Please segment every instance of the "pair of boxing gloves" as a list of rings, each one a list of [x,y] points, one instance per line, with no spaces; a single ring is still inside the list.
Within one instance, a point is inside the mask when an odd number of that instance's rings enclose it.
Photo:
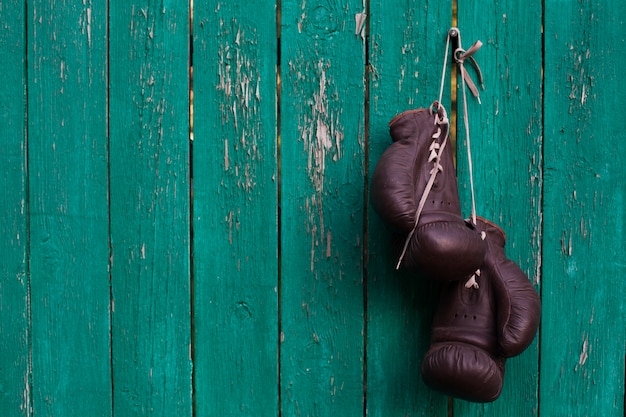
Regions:
[[[407,111],[397,116],[389,123],[392,142],[378,161],[371,182],[371,200],[373,208],[404,245],[400,254],[402,267],[419,270],[428,277],[442,283],[439,301],[434,316],[430,347],[423,360],[421,371],[425,383],[434,389],[459,398],[476,402],[492,402],[502,393],[505,359],[518,355],[532,343],[540,321],[540,301],[537,293],[525,274],[516,264],[504,256],[505,234],[499,226],[480,217],[467,221],[461,215],[458,188],[451,147],[447,145],[448,121],[443,108],[436,104],[428,108]]]

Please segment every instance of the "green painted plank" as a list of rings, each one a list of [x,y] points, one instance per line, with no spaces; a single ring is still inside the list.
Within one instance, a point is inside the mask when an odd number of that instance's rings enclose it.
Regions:
[[[3,185],[0,200],[0,237],[0,251],[3,255],[3,260],[0,264],[0,355],[0,415],[26,416],[30,406],[29,385],[29,339],[27,263],[28,244],[27,225],[26,116],[26,46],[25,5],[23,1],[12,1],[0,8],[0,18],[3,34],[0,38],[0,79],[4,80],[0,103],[0,179]]]
[[[414,273],[394,270],[398,255],[391,247],[392,235],[369,205],[368,213],[367,372],[367,414],[372,417],[401,416],[448,416],[448,397],[431,390],[423,383],[420,371],[423,356],[429,344],[432,315],[437,297],[437,287]],[[371,2],[370,43],[370,108],[369,131],[369,172],[372,173],[380,156],[391,143],[388,124],[393,117],[406,110],[428,106],[438,99],[447,33],[451,24],[452,10],[451,1],[419,2],[376,0]],[[443,103],[450,112],[450,76],[448,72]]]
[[[626,24],[623,18],[626,14],[626,2],[569,2],[545,1],[545,163],[543,277],[542,284],[544,312],[541,345],[540,414],[552,416],[583,415],[624,416],[624,404],[625,277],[626,267],[620,254],[625,240],[626,198],[624,191],[626,172],[622,158],[626,152],[625,123],[619,112],[626,104],[622,88]]]
[[[194,377],[196,415],[276,416],[278,412],[278,290],[277,151],[277,95],[276,70],[277,48],[276,0],[256,2],[253,14],[246,0],[228,1],[219,3],[195,0],[194,5],[193,50],[194,78],[193,206],[194,244]]]
[[[158,2],[117,0],[109,2],[110,12],[110,196],[113,313],[112,317],[114,412],[116,416],[191,416],[191,329],[189,183],[189,5],[187,1]]]
[[[484,46],[474,55],[484,75],[485,91],[480,91],[482,105],[467,90],[468,108],[477,215],[493,220],[504,229],[507,239],[505,250],[508,258],[516,262],[536,286],[540,285],[542,200],[542,2],[538,0],[522,2],[510,0],[491,2],[488,7],[479,8],[471,1],[458,0],[458,23],[463,47],[468,48],[479,38]],[[507,360],[503,390],[499,399],[490,405],[474,404],[459,400],[455,402],[454,416],[530,416],[538,414],[538,335],[534,342],[522,355]],[[464,208],[464,215],[469,216],[471,211],[471,198],[462,105],[462,91],[458,89],[458,165],[459,187]],[[473,79],[478,80],[473,69],[466,65]]]
[[[338,415],[362,415],[364,398],[363,222],[364,132],[364,99],[365,39],[357,29],[356,16],[365,10],[362,1],[283,1],[281,5],[281,251],[281,344],[280,353],[281,415],[333,416]]]
[[[107,176],[107,121],[106,68],[107,64],[106,19],[106,4],[87,2],[57,5],[47,1],[33,1],[28,4],[28,143],[30,230],[30,276],[32,327],[32,414],[46,416],[110,416],[112,404],[110,361],[110,305]]]

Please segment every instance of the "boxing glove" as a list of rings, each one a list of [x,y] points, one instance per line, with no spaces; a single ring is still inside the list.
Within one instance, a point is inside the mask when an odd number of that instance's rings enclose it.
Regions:
[[[485,241],[487,249],[482,267],[466,282],[460,281],[447,284],[442,288],[439,304],[434,318],[431,344],[422,364],[422,376],[428,386],[456,397],[476,402],[488,402],[497,399],[502,388],[506,358],[520,354],[533,340],[538,327],[540,315],[540,301],[537,293],[526,276],[516,264],[506,258],[504,250],[505,235],[501,228],[479,216],[476,227]]]
[[[477,229],[486,236],[487,250],[483,264],[480,269],[482,279],[490,279],[493,284],[493,288],[496,299],[496,310],[499,354],[505,357],[511,357],[519,355],[532,343],[539,325],[541,312],[541,306],[538,294],[524,272],[512,261],[506,258],[504,247],[506,239],[505,233],[499,226],[481,217],[477,217]]]
[[[395,117],[389,124],[392,143],[381,156],[372,175],[371,188],[371,202],[374,209],[389,228],[399,236],[404,245],[399,254],[399,265],[411,269],[419,269],[428,276],[447,281],[464,278],[472,274],[482,263],[486,247],[478,232],[461,218],[460,204],[451,147],[447,146],[448,120],[443,107],[435,103],[434,107],[406,111]]]
[[[499,397],[503,384],[505,359],[498,354],[498,336],[496,328],[496,304],[491,281],[485,278],[482,273],[477,279],[478,285],[467,285],[465,280],[447,282],[442,285],[439,301],[434,317],[430,346],[423,360],[421,370],[423,381],[433,389],[458,398],[476,402],[491,402]]]

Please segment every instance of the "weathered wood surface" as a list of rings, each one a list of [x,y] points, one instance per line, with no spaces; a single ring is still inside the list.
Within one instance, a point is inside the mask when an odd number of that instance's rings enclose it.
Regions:
[[[191,416],[192,405],[190,257],[189,112],[189,5],[187,1],[161,2],[116,0],[109,3],[110,23],[109,70],[110,82],[109,117],[110,139],[110,237],[111,241],[112,357],[114,400],[114,416]]]
[[[626,104],[621,71],[626,63],[623,50],[626,45],[626,2],[583,2],[547,1],[545,13],[545,46],[544,203],[543,208],[544,226],[542,260],[543,268],[542,289],[544,309],[541,342],[540,414],[546,416],[587,415],[624,416],[624,368],[626,269],[622,254],[625,248],[626,198],[625,194],[626,170],[622,158],[626,152],[624,108]]]
[[[277,0],[213,2],[195,0],[193,27],[189,1],[17,1],[0,2],[0,70],[4,83],[0,97],[0,175],[5,185],[0,202],[3,260],[0,273],[0,414],[15,416],[281,416],[530,416],[624,416],[625,340],[624,186],[626,171],[619,159],[626,151],[621,74],[626,43],[623,2],[497,1],[481,7],[459,0],[456,13],[465,48],[478,38],[485,43],[476,56],[486,77],[481,106],[469,96],[472,148],[478,213],[500,224],[507,233],[507,255],[521,266],[542,296],[543,322],[535,343],[521,356],[508,361],[502,398],[486,405],[453,400],[424,386],[419,369],[428,341],[437,288],[414,274],[395,273],[388,233],[367,202],[369,176],[390,141],[387,122],[400,111],[429,105],[438,95],[446,33],[454,20],[452,1]],[[463,127],[458,113],[458,175],[465,216],[469,215],[469,181]],[[194,142],[190,143],[190,87],[194,96]],[[452,111],[449,77],[443,102]]]
[[[106,416],[111,414],[110,322],[107,166],[107,117],[106,32],[107,12],[104,4],[75,4],[56,7],[48,1],[33,1],[28,4],[26,21],[28,25],[28,155],[29,277],[31,318],[30,327],[31,371],[30,406],[27,412],[35,415]]]
[[[278,177],[277,142],[277,42],[276,1],[255,2],[253,12],[248,1],[239,0],[220,3],[196,1],[194,5],[193,51],[194,89],[193,195],[194,253],[194,331],[195,402],[197,415],[275,416],[278,411],[278,322]]]
[[[30,332],[28,309],[28,206],[26,121],[26,48],[24,44],[26,29],[24,24],[25,8],[24,2],[15,0],[0,9],[0,18],[3,33],[0,37],[0,78],[4,83],[0,97],[0,178],[2,189],[0,196],[0,252],[3,258],[0,264],[0,415],[27,416],[30,408],[29,342]]]
[[[281,5],[281,200],[281,317],[280,373],[282,415],[359,415],[363,414],[364,360],[363,266],[364,100],[365,39],[356,28],[355,15],[364,11],[362,0],[306,1],[282,0]]]

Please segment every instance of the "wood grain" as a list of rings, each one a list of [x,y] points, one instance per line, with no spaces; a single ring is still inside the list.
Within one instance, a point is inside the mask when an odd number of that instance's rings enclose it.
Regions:
[[[112,404],[110,360],[110,316],[107,163],[107,79],[106,8],[103,3],[84,2],[58,7],[47,1],[32,1],[28,8],[28,142],[30,257],[30,283],[32,379],[32,408],[26,411],[37,415],[76,416],[110,416]]]
[[[194,166],[194,317],[195,337],[194,354],[196,415],[276,416],[278,412],[278,232],[277,87],[277,14],[275,1],[250,2],[240,0],[220,2],[194,2],[194,140],[193,144]]]
[[[363,1],[343,0],[283,1],[281,5],[281,157],[281,345],[280,351],[281,405],[282,415],[334,416],[363,414],[364,373],[363,255],[364,97],[365,40],[357,26],[356,16],[364,11]]]
[[[626,220],[624,185],[626,181],[626,170],[621,159],[626,150],[624,118],[618,115],[626,103],[626,97],[623,93],[621,69],[624,65],[625,23],[626,4],[622,2],[568,2],[548,1],[545,5],[545,161],[543,283],[544,313],[541,350],[540,411],[541,415],[589,415],[624,416],[624,345],[625,335],[624,310],[626,266],[620,256],[625,242],[624,228]]]
[[[4,254],[0,267],[0,341],[0,415],[24,416],[28,415],[30,407],[29,343],[30,331],[29,327],[27,258],[28,250],[28,198],[26,152],[26,73],[26,48],[23,41],[26,34],[25,3],[20,1],[12,1],[0,10],[3,34],[0,38],[0,78],[5,82],[0,97],[0,179],[3,185],[0,197],[0,253]]]
[[[453,0],[433,2],[338,0],[186,1],[10,1],[0,2],[0,75],[4,81],[0,102],[1,251],[0,282],[0,415],[21,416],[365,416],[624,416],[626,325],[624,242],[626,171],[620,157],[626,153],[623,82],[626,4],[620,1],[500,0],[479,6],[467,0],[456,1],[464,48],[479,38],[485,43],[475,56],[486,76],[481,106],[469,96],[470,128],[478,213],[501,225],[507,233],[506,255],[521,266],[542,296],[543,311],[540,335],[525,353],[507,362],[504,391],[496,403],[476,404],[451,399],[424,386],[419,370],[428,343],[438,288],[415,273],[395,272],[390,235],[367,201],[369,176],[390,141],[387,122],[401,111],[430,105],[438,96],[446,34],[452,22]],[[459,112],[457,169],[464,216],[471,212],[466,145]],[[193,63],[194,141],[190,142],[190,70]],[[444,104],[453,112],[449,77],[444,92]],[[196,13],[190,26],[191,4]]]
[[[111,279],[113,302],[112,314],[114,411],[115,416],[192,416],[191,343],[189,137],[189,3],[185,1],[160,2],[123,0],[110,2],[110,103],[110,211],[112,258]]]

